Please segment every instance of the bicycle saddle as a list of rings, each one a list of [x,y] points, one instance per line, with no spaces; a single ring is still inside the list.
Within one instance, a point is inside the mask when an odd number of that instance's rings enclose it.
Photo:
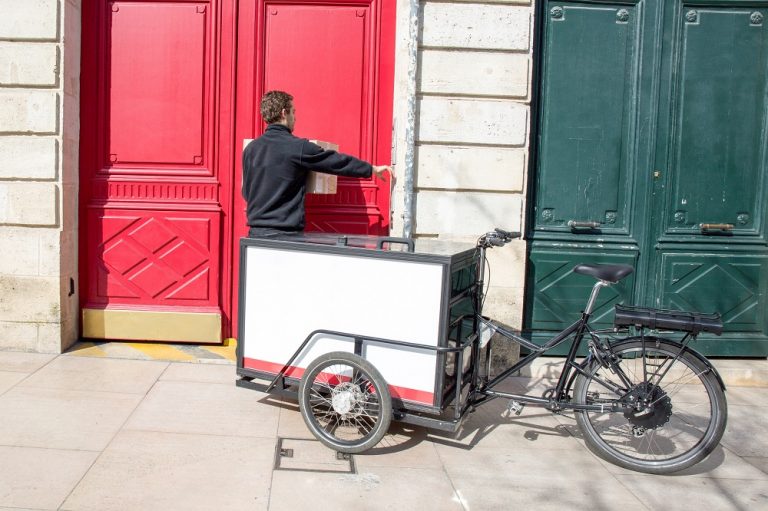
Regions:
[[[620,264],[615,265],[599,264],[580,264],[574,267],[573,272],[591,276],[600,280],[615,283],[634,272],[634,268],[632,266]]]

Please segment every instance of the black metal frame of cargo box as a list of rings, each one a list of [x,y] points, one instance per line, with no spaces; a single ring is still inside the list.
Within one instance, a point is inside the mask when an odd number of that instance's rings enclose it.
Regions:
[[[463,367],[464,350],[476,344],[478,338],[476,334],[471,335],[465,342],[455,347],[426,346],[402,341],[358,335],[345,332],[319,329],[310,333],[279,372],[273,377],[268,373],[238,368],[238,374],[245,377],[236,381],[237,386],[274,394],[298,398],[298,391],[288,390],[299,385],[299,379],[286,376],[285,372],[290,368],[292,363],[301,353],[315,336],[321,334],[347,338],[354,340],[354,354],[362,357],[362,350],[364,343],[368,342],[428,350],[442,354],[455,352],[457,356],[456,368]],[[441,414],[446,407],[418,405],[392,397],[394,419],[401,422],[453,432],[457,431],[472,404],[470,398],[462,403],[461,397],[465,386],[473,383],[475,370],[479,359],[476,354],[480,351],[472,350],[472,355],[474,359],[469,371],[455,371],[456,380],[451,386],[447,393],[453,392],[454,413],[452,419],[430,417],[419,414],[424,412],[434,414]],[[270,380],[270,384],[254,382],[251,378]],[[461,317],[455,321],[460,321],[467,318]],[[470,386],[470,397],[473,390]]]
[[[454,347],[447,346],[449,333],[458,325],[459,331],[457,338],[461,339],[462,326],[468,317],[462,316],[449,323],[450,308],[467,298],[474,299],[477,283],[473,282],[468,288],[451,298],[451,268],[463,269],[477,264],[477,254],[474,248],[451,256],[416,254],[412,252],[384,251],[340,245],[316,244],[282,239],[274,240],[266,238],[242,238],[240,242],[240,280],[247,273],[246,247],[250,246],[307,252],[437,264],[443,265],[442,288],[437,347],[398,340],[378,338],[352,333],[319,329],[310,333],[278,374],[244,368],[244,342],[238,342],[236,350],[237,360],[237,374],[243,378],[236,381],[237,386],[289,397],[298,397],[298,392],[290,390],[291,386],[297,387],[301,380],[284,375],[292,361],[296,359],[312,338],[319,334],[332,335],[347,338],[355,342],[355,354],[361,356],[363,343],[370,342],[436,352],[434,399],[432,406],[393,398],[393,407],[395,419],[402,422],[448,431],[456,431],[471,404],[468,399],[462,404],[461,397],[465,386],[472,383],[472,376],[478,370],[479,356],[479,347],[477,343],[477,325],[473,323],[472,333],[465,341]],[[238,316],[239,334],[243,336],[245,315],[244,285],[239,286]],[[449,353],[456,353],[454,382],[446,382],[445,368]],[[451,403],[455,408],[452,419],[426,417],[421,414],[441,415]],[[464,351],[470,347],[471,364],[468,369],[464,370]],[[446,402],[445,397],[451,393],[455,396]],[[257,383],[254,379],[266,381],[271,383]]]

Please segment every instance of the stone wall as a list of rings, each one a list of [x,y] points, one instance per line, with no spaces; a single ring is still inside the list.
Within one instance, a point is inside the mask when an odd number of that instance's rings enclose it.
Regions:
[[[409,128],[406,98],[410,80],[415,80],[416,109],[412,127],[414,131],[415,212],[413,224],[413,236],[474,241],[479,235],[495,227],[523,230],[530,121],[531,70],[534,8],[530,1],[497,1],[477,3],[466,1],[420,1],[418,11],[418,56],[415,73],[407,67],[409,47],[409,0],[400,0],[398,4],[398,25],[395,96],[395,161],[399,179],[393,197],[393,236],[403,230],[405,152]],[[486,303],[486,312],[507,324],[519,328],[522,320],[525,261],[525,242],[517,241],[504,248],[488,251],[492,267],[492,288]]]
[[[78,309],[76,289],[77,277],[77,195],[79,112],[80,0],[0,0],[0,145],[0,348],[54,353],[62,351],[76,340]]]

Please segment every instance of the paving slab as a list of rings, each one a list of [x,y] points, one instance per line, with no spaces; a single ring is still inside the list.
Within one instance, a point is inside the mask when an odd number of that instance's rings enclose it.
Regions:
[[[28,377],[28,374],[19,372],[0,371],[0,395],[10,389],[23,380]]]
[[[395,423],[390,427],[389,432],[376,447],[365,452],[355,456],[356,463],[361,471],[372,470],[380,467],[426,469],[440,469],[442,464],[434,444],[429,438],[428,431],[423,428]]]
[[[0,472],[0,505],[0,509],[57,509],[77,483],[90,467],[99,453],[86,451],[0,446],[0,458],[2,465]]]
[[[0,371],[31,373],[48,363],[56,357],[56,355],[18,352],[0,351]]]
[[[765,482],[760,480],[750,480],[696,477],[692,478],[680,477],[663,477],[647,475],[617,475],[618,481],[652,510],[687,511],[696,507],[712,511],[755,510],[768,508],[768,495]]]
[[[743,457],[742,459],[760,470],[764,473],[768,474],[768,457]]]
[[[171,363],[159,379],[162,381],[180,381],[210,383],[217,383],[230,385],[234,385],[236,378],[235,370],[234,366],[230,365],[197,364],[181,363]]]
[[[279,416],[278,434],[280,437],[295,438],[315,438],[306,425],[299,411],[298,403],[285,400],[276,399],[266,395],[260,402],[265,406],[272,407],[278,410]]]
[[[768,407],[768,399],[766,399],[768,392],[765,388],[757,387],[747,387],[727,386],[725,394],[728,405],[742,405]]]
[[[98,451],[102,450],[119,430],[142,399],[142,395],[91,391],[78,391],[54,389],[22,388],[17,386],[0,396],[0,445]]]
[[[124,427],[130,430],[138,430],[198,434],[216,434],[238,436],[276,437],[279,413],[276,408],[264,405],[258,401],[266,395],[255,391],[239,388],[232,384],[167,381],[158,381]]]
[[[646,508],[630,491],[618,484],[599,462],[583,449],[575,449],[567,453],[559,450],[524,450],[516,452],[500,452],[494,448],[476,447],[467,452],[437,445],[444,467],[467,510],[552,509],[615,510],[618,506],[623,510],[645,510]]]
[[[206,435],[194,435],[137,431],[123,431],[116,437],[61,507],[62,510],[85,511],[104,511],[133,509],[146,511],[189,510],[267,510],[273,458],[273,442],[269,439]]]
[[[112,392],[144,395],[155,383],[168,366],[167,362],[145,362],[134,360],[74,357],[58,357],[26,379],[19,387],[27,387],[55,389]]]
[[[273,475],[269,511],[294,511],[298,510],[329,511],[352,510],[359,509],[369,511],[389,510],[396,511],[422,511],[429,510],[452,511],[465,511],[446,473],[441,469],[424,469],[378,467],[360,471],[356,474],[339,474],[304,472],[275,471]]]
[[[728,405],[728,420],[725,433],[722,440],[722,444],[738,455],[744,457],[768,457],[768,406],[754,406]]]
[[[725,479],[760,480],[768,482],[768,478],[765,473],[728,449],[720,445],[705,459],[692,467],[667,476],[655,476],[662,485],[665,477],[672,477],[675,481],[679,478],[690,478],[695,477]],[[610,473],[618,475],[639,475],[639,473],[618,466],[595,456]]]

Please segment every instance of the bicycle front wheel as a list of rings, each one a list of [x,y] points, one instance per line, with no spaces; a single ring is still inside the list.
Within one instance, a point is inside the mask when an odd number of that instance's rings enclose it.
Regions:
[[[609,461],[625,468],[646,473],[663,474],[675,472],[691,466],[704,459],[718,444],[725,430],[727,411],[725,394],[714,372],[696,356],[688,351],[682,351],[679,344],[669,340],[646,337],[644,343],[637,337],[613,345],[615,362],[609,369],[594,360],[577,378],[574,389],[574,399],[577,404],[605,405],[605,411],[576,411],[576,418],[586,444],[592,452]],[[618,404],[622,411],[607,411]]]

